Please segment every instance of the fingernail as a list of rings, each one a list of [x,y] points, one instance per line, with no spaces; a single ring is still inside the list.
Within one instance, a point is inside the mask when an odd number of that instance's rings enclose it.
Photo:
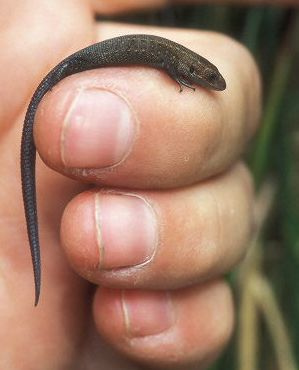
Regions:
[[[132,337],[140,337],[158,334],[169,329],[174,324],[175,318],[173,306],[170,295],[164,292],[152,292],[128,291],[122,291],[122,303],[124,319],[128,335]]]
[[[61,155],[63,163],[66,167],[89,168],[98,168],[110,166],[118,163],[126,156],[130,149],[133,142],[135,127],[133,115],[127,103],[119,96],[111,92],[104,90],[94,88],[81,90],[74,99],[65,117],[61,137]]]
[[[100,261],[99,266],[103,269],[108,269],[132,266],[140,264],[150,260],[154,254],[157,243],[157,225],[155,213],[150,205],[142,198],[138,196],[125,194],[108,194],[98,193],[96,197],[96,207],[97,239],[100,252]]]

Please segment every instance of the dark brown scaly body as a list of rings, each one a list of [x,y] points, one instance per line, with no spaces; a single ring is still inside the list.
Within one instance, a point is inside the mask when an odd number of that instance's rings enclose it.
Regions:
[[[39,85],[32,98],[26,114],[23,129],[21,149],[21,165],[22,187],[26,220],[34,273],[35,289],[35,305],[37,305],[40,293],[41,272],[40,252],[37,213],[35,179],[35,168],[36,150],[33,138],[33,127],[36,110],[43,96],[55,85],[64,78],[75,73],[106,66],[135,65],[144,65],[165,70],[173,79],[179,83],[181,92],[182,85],[192,88],[194,84],[215,90],[222,90],[226,89],[226,83],[216,67],[204,58],[181,45],[161,37],[150,35],[126,35],[104,41],[87,47],[69,56],[52,69]]]

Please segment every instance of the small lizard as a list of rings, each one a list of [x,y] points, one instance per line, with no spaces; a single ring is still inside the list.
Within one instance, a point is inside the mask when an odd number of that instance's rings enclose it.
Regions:
[[[139,34],[141,35],[126,35],[106,40],[89,46],[67,57],[51,70],[41,82],[34,93],[27,110],[23,127],[21,149],[21,169],[23,200],[24,204],[28,235],[33,265],[35,288],[35,307],[38,303],[40,294],[41,278],[41,266],[36,197],[35,174],[36,149],[33,137],[33,126],[37,108],[44,95],[55,85],[67,76],[87,70],[108,66],[137,65],[143,65],[161,69],[168,73],[179,85],[182,92],[182,86],[194,89],[193,85],[199,85],[205,88],[222,91],[226,88],[226,82],[216,67],[206,59],[183,46],[167,39],[156,36]]]

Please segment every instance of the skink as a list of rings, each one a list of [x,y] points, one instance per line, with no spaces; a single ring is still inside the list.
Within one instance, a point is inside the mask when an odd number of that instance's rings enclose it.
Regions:
[[[23,127],[21,147],[21,173],[23,198],[29,243],[31,252],[34,275],[35,291],[35,307],[38,303],[40,294],[41,278],[41,266],[36,197],[35,174],[36,148],[33,137],[33,128],[36,111],[40,102],[45,94],[55,85],[64,78],[73,74],[92,69],[108,66],[137,65],[144,65],[165,70],[179,85],[182,92],[182,86],[194,89],[194,84],[213,90],[225,90],[226,82],[216,67],[206,59],[183,46],[167,39],[155,35],[141,35],[125,35],[100,42],[87,47],[67,57],[51,70],[41,82],[34,93],[27,110]]]

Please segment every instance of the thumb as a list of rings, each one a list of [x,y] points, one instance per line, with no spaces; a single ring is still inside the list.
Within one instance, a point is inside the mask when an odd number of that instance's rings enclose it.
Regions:
[[[85,286],[65,265],[63,258],[58,256],[58,218],[65,200],[70,197],[70,182],[44,169],[38,172],[38,194],[43,195],[43,188],[51,189],[51,195],[47,209],[41,208],[46,226],[44,230],[45,251],[50,259],[44,281],[51,297],[41,311],[33,308],[33,283],[31,261],[27,239],[21,193],[19,166],[20,136],[27,104],[36,86],[46,72],[63,57],[71,52],[92,41],[93,24],[91,11],[79,0],[70,1],[60,0],[23,0],[21,1],[1,1],[0,8],[0,96],[1,101],[0,114],[0,132],[1,136],[0,165],[0,217],[1,221],[0,236],[0,264],[1,278],[0,297],[2,303],[0,309],[0,324],[2,329],[0,334],[1,352],[0,363],[13,364],[18,368],[35,368],[36,364],[51,363],[60,368],[59,361],[70,358],[78,342],[84,323],[84,306],[78,302],[84,302],[82,296],[86,291]],[[37,345],[41,343],[55,343],[55,349]],[[33,351],[15,350],[27,348],[29,342]],[[64,312],[69,312],[66,318]]]
[[[84,6],[84,2],[77,0],[71,2],[64,0],[54,0],[50,2],[46,0],[26,0],[22,1],[5,1],[0,4],[0,45],[1,49],[0,58],[0,90],[1,104],[0,115],[1,129],[6,124],[10,126],[12,121],[24,106],[24,102],[30,98],[36,86],[43,76],[61,59],[68,54],[92,41],[93,30],[92,25],[92,15],[90,9]]]

